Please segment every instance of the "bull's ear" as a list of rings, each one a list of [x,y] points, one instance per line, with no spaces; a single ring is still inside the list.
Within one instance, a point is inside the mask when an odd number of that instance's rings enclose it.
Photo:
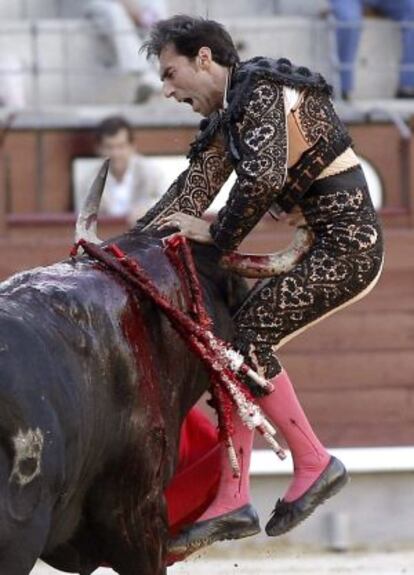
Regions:
[[[81,239],[94,243],[102,243],[102,240],[99,239],[97,235],[97,227],[98,213],[101,199],[104,189],[110,162],[108,157],[103,163],[84,201],[76,222],[75,241],[77,242]]]

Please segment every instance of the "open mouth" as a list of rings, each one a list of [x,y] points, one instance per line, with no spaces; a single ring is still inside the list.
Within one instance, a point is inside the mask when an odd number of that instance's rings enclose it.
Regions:
[[[188,103],[191,107],[193,105],[193,101],[192,98],[185,98],[182,100],[184,103]]]

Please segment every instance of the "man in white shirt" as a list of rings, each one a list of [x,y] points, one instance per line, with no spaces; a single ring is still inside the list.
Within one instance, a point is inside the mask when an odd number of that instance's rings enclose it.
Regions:
[[[125,217],[131,225],[162,195],[164,190],[162,172],[152,161],[136,153],[132,128],[128,122],[122,116],[111,116],[102,121],[97,130],[97,150],[100,157],[110,158],[109,171],[99,213],[119,217]],[[81,190],[75,199],[75,208],[78,212],[81,203],[87,192],[96,174],[94,170],[85,177]]]

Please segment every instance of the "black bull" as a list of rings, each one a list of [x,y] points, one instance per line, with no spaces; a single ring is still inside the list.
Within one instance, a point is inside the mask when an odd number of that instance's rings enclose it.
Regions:
[[[185,415],[207,387],[208,379],[204,370],[154,304],[131,291],[119,278],[104,271],[85,256],[17,275],[0,285],[0,575],[27,575],[39,556],[58,569],[87,575],[105,562],[121,575],[160,575],[165,572],[164,562],[167,525],[163,491],[173,475],[177,457],[180,425]],[[214,320],[215,332],[224,338],[231,338],[232,326],[230,309],[239,304],[245,292],[245,284],[220,269],[216,252],[213,247],[194,246],[196,264],[200,274],[207,307]],[[185,306],[178,280],[157,239],[131,231],[116,240],[125,252],[139,260],[158,288],[181,308]]]

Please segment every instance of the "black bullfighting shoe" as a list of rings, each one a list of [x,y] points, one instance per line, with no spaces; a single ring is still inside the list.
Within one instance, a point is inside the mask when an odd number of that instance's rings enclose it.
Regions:
[[[347,482],[349,478],[346,468],[341,461],[332,456],[326,468],[319,477],[302,496],[292,502],[288,502],[279,499],[276,504],[271,517],[265,528],[267,535],[272,536],[277,536],[286,533],[295,527],[311,515],[316,508],[326,500],[336,494]]]
[[[168,555],[173,557],[177,560],[178,558],[182,559],[206,546],[218,541],[245,538],[259,533],[261,530],[257,513],[251,504],[247,504],[238,509],[207,520],[196,523],[184,529],[174,538],[170,540],[168,547]]]

